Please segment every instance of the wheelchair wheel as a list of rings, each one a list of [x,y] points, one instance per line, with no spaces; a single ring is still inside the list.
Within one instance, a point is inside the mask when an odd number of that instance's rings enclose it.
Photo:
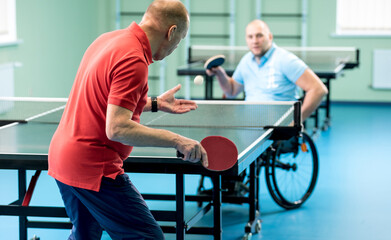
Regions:
[[[280,206],[286,209],[294,209],[299,207],[309,198],[315,187],[318,173],[318,156],[315,144],[309,135],[303,132],[302,132],[300,137],[297,138],[298,144],[295,151],[287,151],[277,144],[274,151],[266,162],[265,173],[266,181],[268,189],[274,201]]]

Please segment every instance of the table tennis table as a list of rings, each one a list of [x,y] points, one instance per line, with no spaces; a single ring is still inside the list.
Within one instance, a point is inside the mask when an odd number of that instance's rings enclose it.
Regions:
[[[329,91],[320,107],[325,109],[325,117],[322,129],[327,129],[330,124],[330,106],[331,80],[336,79],[341,76],[344,70],[355,68],[359,66],[359,49],[352,47],[285,47],[283,48],[293,53],[304,61],[325,84]],[[213,90],[213,78],[205,74],[204,63],[209,57],[222,54],[226,57],[226,62],[222,65],[230,77],[233,73],[242,56],[248,52],[247,46],[219,46],[197,45],[189,46],[188,53],[188,64],[178,67],[177,71],[177,75],[182,76],[187,76],[204,75],[205,79],[205,99],[221,99],[221,96],[215,98]],[[318,120],[318,112],[316,111],[314,116],[316,129],[319,125]]]
[[[260,223],[259,205],[256,190],[258,184],[255,178],[255,161],[284,130],[289,129],[297,133],[301,129],[300,108],[300,102],[287,102],[265,103],[237,101],[198,101],[198,109],[189,113],[179,115],[169,114],[163,112],[153,113],[143,113],[141,117],[141,123],[149,127],[166,129],[199,141],[207,136],[216,135],[223,136],[232,140],[238,149],[238,161],[232,168],[222,172],[215,172],[207,170],[199,163],[186,162],[176,157],[176,149],[145,147],[135,147],[128,159],[123,163],[125,172],[168,174],[175,174],[175,194],[142,194],[146,200],[154,200],[175,201],[176,211],[151,210],[157,221],[168,222],[174,222],[175,225],[160,226],[165,233],[176,233],[176,239],[185,239],[185,235],[192,234],[212,235],[216,239],[222,239],[222,209],[221,176],[236,176],[245,171],[249,171],[250,185],[250,191],[247,197],[240,199],[244,203],[249,203],[249,219],[244,228],[244,234],[250,235],[255,232],[256,225]],[[9,169],[18,171],[18,199],[6,205],[0,205],[0,215],[19,216],[19,235],[21,240],[27,240],[27,228],[44,228],[71,229],[71,222],[41,221],[30,221],[28,217],[67,218],[64,207],[30,206],[28,201],[32,194],[35,183],[40,173],[48,169],[48,149],[52,136],[56,129],[67,100],[25,98],[21,99],[9,98],[0,98],[0,169]],[[202,174],[211,178],[213,185],[213,196],[185,195],[184,174]],[[185,204],[189,201],[209,202],[192,217],[185,219]],[[213,212],[213,226],[198,226],[197,222],[209,212]],[[28,187],[26,172],[30,170],[36,171]],[[293,126],[289,125],[294,122]]]

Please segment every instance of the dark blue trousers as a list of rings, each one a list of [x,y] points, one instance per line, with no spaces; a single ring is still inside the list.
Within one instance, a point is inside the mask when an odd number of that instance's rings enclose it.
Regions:
[[[73,187],[57,181],[58,186],[64,202],[66,211],[73,225],[69,240],[100,240],[103,229],[108,233],[113,240],[148,239],[159,240],[164,238],[163,232],[151,213],[141,195],[131,182],[127,174],[117,176],[115,180],[103,177],[100,190],[99,192]]]

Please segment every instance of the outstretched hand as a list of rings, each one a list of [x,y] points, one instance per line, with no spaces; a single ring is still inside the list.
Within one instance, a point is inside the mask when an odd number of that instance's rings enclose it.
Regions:
[[[159,110],[170,113],[179,114],[188,112],[197,108],[197,104],[194,101],[181,99],[176,99],[174,95],[177,92],[181,89],[181,85],[179,83],[178,85],[162,94],[158,97],[159,101]]]

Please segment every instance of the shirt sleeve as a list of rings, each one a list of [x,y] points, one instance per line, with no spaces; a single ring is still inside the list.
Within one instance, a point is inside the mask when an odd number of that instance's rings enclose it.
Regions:
[[[285,76],[291,81],[295,83],[300,77],[308,67],[302,60],[295,55],[289,52],[287,52],[287,56],[282,58],[281,59],[281,68]]]
[[[126,59],[115,65],[111,73],[111,82],[109,95],[108,99],[108,103],[123,107],[128,109],[134,112],[147,84],[148,72],[148,67],[146,63],[139,58],[135,57],[131,57],[133,58]]]

